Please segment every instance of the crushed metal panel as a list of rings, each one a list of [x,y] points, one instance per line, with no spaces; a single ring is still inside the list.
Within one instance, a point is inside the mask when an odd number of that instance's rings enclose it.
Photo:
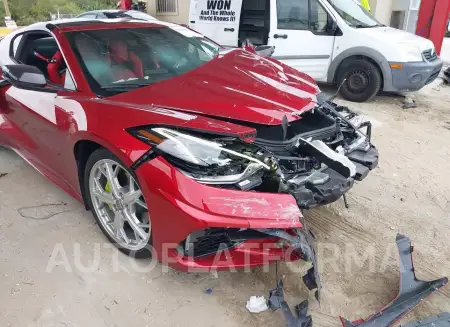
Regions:
[[[341,317],[340,317],[343,327],[390,327],[422,302],[422,300],[437,291],[448,283],[448,278],[445,277],[440,279],[428,282],[416,279],[412,258],[413,247],[409,238],[398,233],[396,240],[399,252],[400,260],[400,290],[398,296],[386,307],[366,320],[360,320],[353,323]]]

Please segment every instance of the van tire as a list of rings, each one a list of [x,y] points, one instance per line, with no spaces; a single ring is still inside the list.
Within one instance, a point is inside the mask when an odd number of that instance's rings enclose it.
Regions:
[[[346,78],[346,80],[340,89],[340,93],[344,99],[355,102],[364,102],[373,98],[380,90],[382,82],[382,77],[379,69],[375,63],[365,59],[348,59],[343,61],[338,72],[336,81],[337,81],[338,88]]]

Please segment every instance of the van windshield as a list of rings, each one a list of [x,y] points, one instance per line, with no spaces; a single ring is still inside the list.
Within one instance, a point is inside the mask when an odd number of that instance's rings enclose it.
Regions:
[[[385,26],[378,22],[375,18],[358,3],[354,0],[329,0],[329,2],[341,17],[349,26],[357,28],[363,28],[378,27]]]

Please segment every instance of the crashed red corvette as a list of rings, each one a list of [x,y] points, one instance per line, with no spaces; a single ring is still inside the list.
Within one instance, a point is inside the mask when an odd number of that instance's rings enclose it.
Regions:
[[[9,35],[0,41],[0,57],[2,68],[0,119],[0,144],[11,148],[62,189],[83,202],[92,212],[104,234],[124,252],[139,256],[149,255],[147,244],[152,244],[158,259],[177,269],[221,269],[260,265],[282,259],[288,248],[294,249],[286,259],[315,260],[310,237],[301,222],[301,210],[336,201],[351,188],[355,180],[363,180],[378,161],[378,152],[370,142],[370,124],[346,108],[323,100],[313,79],[274,60],[240,49],[225,49],[189,30],[182,33],[169,27],[147,22],[70,20],[36,24]],[[311,288],[318,282],[310,270]]]

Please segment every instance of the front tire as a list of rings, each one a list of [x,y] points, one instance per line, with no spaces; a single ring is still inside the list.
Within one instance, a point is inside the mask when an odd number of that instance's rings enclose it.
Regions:
[[[340,90],[340,92],[344,99],[355,102],[363,102],[368,101],[374,97],[380,90],[382,81],[382,76],[377,66],[370,61],[363,59],[348,59],[342,63],[339,69],[337,77],[337,82],[338,88],[342,83],[346,79]]]
[[[110,242],[117,246],[122,253],[138,258],[147,258],[151,257],[152,244],[151,221],[145,200],[135,174],[115,156],[106,149],[102,148],[93,152],[87,162],[84,174],[85,193],[88,204],[99,226]]]

